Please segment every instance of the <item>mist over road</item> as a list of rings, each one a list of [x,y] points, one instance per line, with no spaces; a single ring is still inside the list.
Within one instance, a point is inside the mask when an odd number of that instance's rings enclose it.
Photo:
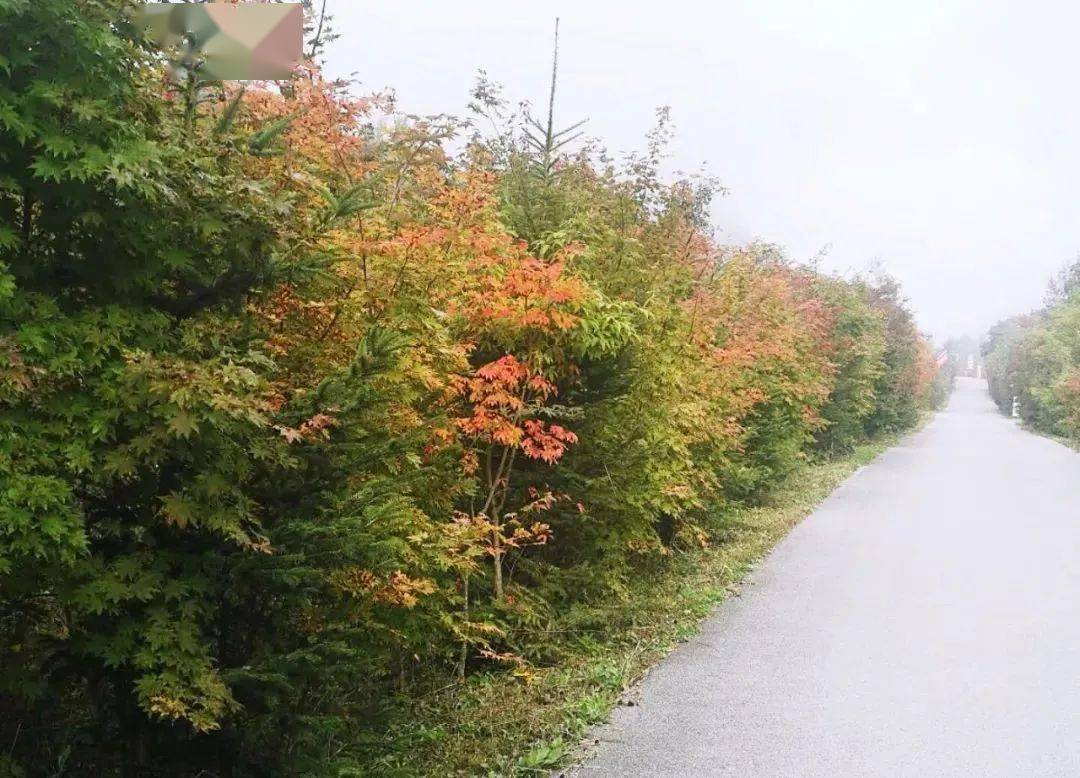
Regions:
[[[854,475],[783,541],[744,586],[742,596],[725,603],[697,637],[659,665],[632,696],[637,705],[617,708],[610,723],[595,734],[601,741],[593,758],[573,774],[581,776],[1080,776],[1080,456],[1060,444],[1025,431],[996,412],[982,381],[960,378],[949,405],[929,425]]]

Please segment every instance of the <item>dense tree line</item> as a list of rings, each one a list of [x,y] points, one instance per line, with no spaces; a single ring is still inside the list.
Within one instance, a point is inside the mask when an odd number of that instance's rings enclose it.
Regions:
[[[992,327],[981,348],[991,396],[1004,413],[1012,413],[1014,399],[1018,402],[1020,416],[1025,422],[1046,433],[1080,441],[1080,260],[1062,271],[1050,283],[1043,308],[1033,313],[1007,318]]]
[[[895,283],[885,277],[843,279],[791,261],[773,246],[722,246],[712,238],[707,213],[716,185],[702,178],[667,181],[658,173],[669,128],[664,111],[645,151],[619,164],[551,123],[509,110],[490,82],[477,85],[474,122],[442,118],[378,121],[392,109],[386,96],[355,97],[308,65],[290,82],[249,89],[172,75],[128,22],[133,4],[119,0],[0,0],[0,772],[25,775],[316,775],[361,773],[379,763],[387,716],[412,696],[483,670],[521,677],[532,663],[557,661],[549,628],[579,602],[623,597],[626,581],[688,548],[715,542],[715,515],[760,494],[809,457],[844,451],[873,435],[910,426],[935,395],[933,359]]]

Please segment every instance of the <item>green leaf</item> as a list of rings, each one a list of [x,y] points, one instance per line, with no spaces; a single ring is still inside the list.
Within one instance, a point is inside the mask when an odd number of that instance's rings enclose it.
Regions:
[[[198,422],[196,418],[186,411],[181,411],[170,419],[168,425],[170,431],[175,435],[186,439],[194,432],[198,430]]]
[[[35,177],[45,181],[53,181],[57,183],[61,182],[67,175],[67,165],[60,160],[44,155],[39,155],[29,166],[34,172]]]
[[[246,87],[242,87],[231,101],[229,102],[215,126],[214,135],[220,135],[228,131],[231,127],[237,115],[243,97],[245,93]]]
[[[181,528],[188,526],[194,520],[195,507],[192,503],[179,494],[173,493],[162,499],[162,513],[167,521]]]
[[[249,150],[256,154],[269,154],[275,152],[270,146],[289,128],[291,124],[300,114],[294,113],[271,122],[263,128],[253,133],[248,142]]]
[[[0,225],[0,249],[4,249],[13,248],[21,243],[21,238],[13,229],[5,225]]]

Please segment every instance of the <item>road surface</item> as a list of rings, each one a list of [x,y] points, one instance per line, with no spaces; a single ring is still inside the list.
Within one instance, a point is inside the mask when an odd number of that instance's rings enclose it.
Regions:
[[[981,381],[961,378],[948,406],[929,425],[855,474],[783,541],[750,578],[741,596],[724,604],[695,638],[660,664],[630,696],[637,704],[617,707],[611,722],[598,730],[594,757],[572,773],[583,778],[612,776],[1080,776],[1080,456],[1064,446],[1025,431],[996,412]]]

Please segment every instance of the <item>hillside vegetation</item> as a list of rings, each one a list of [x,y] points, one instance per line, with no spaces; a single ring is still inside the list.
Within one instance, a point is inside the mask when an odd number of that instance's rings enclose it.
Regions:
[[[991,396],[1004,413],[1011,413],[1014,399],[1018,400],[1020,417],[1035,429],[1080,443],[1080,261],[1064,270],[1050,283],[1043,308],[1033,313],[1011,317],[996,324],[983,343],[983,355]]]
[[[478,83],[473,120],[396,118],[388,97],[353,95],[309,64],[292,81],[246,88],[173,76],[127,21],[134,5],[120,0],[0,0],[0,773],[20,775],[312,776],[415,773],[417,754],[446,755],[469,699],[513,700],[606,639],[654,582],[738,534],[732,522],[810,460],[849,453],[875,436],[907,428],[942,394],[931,353],[894,282],[883,276],[843,279],[790,260],[775,246],[720,246],[708,222],[714,181],[660,175],[669,120],[662,110],[644,151],[618,162],[551,122],[510,111],[489,81]],[[1046,387],[1066,398],[1079,379],[1064,372]],[[1056,308],[1039,333],[1080,309]],[[458,751],[455,769],[480,771]]]

